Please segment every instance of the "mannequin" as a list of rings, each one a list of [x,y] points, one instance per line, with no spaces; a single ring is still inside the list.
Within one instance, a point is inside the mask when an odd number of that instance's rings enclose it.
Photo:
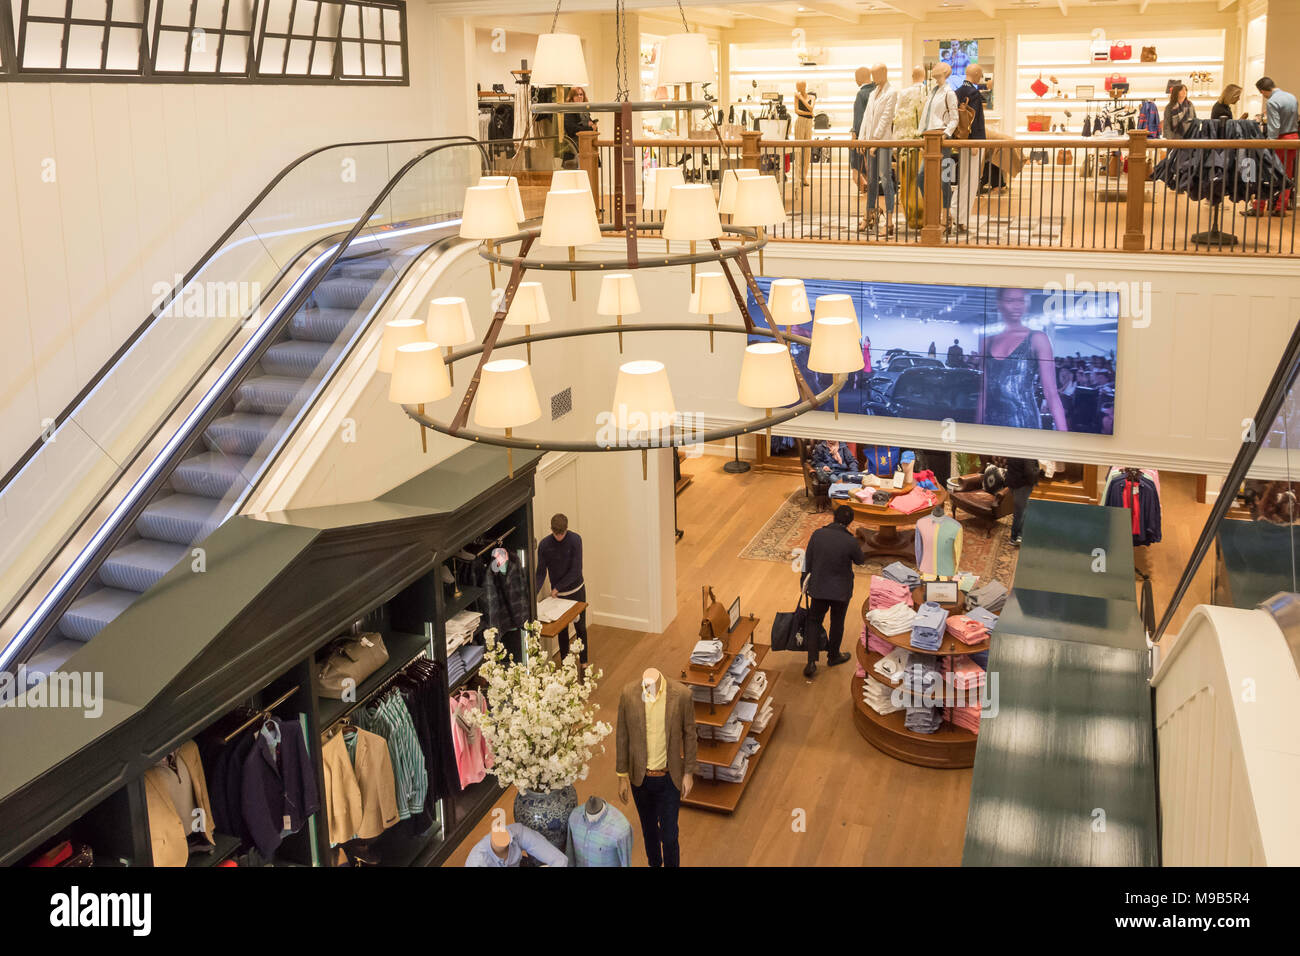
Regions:
[[[916,525],[915,541],[917,568],[923,579],[932,580],[937,577],[951,577],[955,575],[960,562],[964,534],[962,526],[955,518],[947,516],[943,504],[934,509],[931,515],[921,518]]]
[[[622,813],[599,796],[591,795],[583,806],[574,809],[569,815],[566,852],[570,865],[582,867],[626,867],[631,865],[632,827]]]
[[[512,842],[512,839],[509,831],[505,829],[501,829],[492,831],[490,844],[492,852],[504,862],[507,858],[509,849]]]
[[[605,812],[606,806],[604,800],[594,795],[588,798],[585,807],[585,813],[589,822],[595,822],[601,818]]]
[[[496,826],[471,849],[465,863],[465,867],[520,867],[526,854],[529,859],[529,865],[544,866],[568,866],[568,860],[565,854],[552,845],[539,833],[521,824],[514,823],[504,826]]]

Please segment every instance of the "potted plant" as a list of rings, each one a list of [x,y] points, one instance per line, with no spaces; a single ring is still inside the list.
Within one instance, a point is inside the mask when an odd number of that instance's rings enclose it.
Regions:
[[[599,707],[589,701],[603,672],[587,670],[585,680],[579,678],[578,665],[582,641],[571,640],[569,654],[558,662],[543,654],[540,639],[541,624],[535,620],[524,625],[524,661],[511,660],[495,629],[486,630],[486,655],[479,673],[486,683],[487,712],[469,715],[484,733],[493,753],[491,772],[502,786],[514,786],[517,791],[514,807],[514,820],[539,832],[561,851],[565,849],[569,813],[578,806],[574,783],[587,777],[590,758],[613,728],[594,718]]]

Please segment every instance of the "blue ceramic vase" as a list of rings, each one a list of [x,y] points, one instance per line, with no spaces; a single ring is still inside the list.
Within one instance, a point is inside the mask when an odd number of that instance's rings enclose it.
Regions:
[[[578,802],[575,788],[571,785],[559,790],[541,793],[518,791],[514,804],[514,821],[539,832],[554,846],[562,852],[566,849],[568,817],[577,806]]]

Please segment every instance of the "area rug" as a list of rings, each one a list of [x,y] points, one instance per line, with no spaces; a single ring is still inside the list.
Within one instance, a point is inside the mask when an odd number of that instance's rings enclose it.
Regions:
[[[793,558],[793,549],[805,547],[812,532],[831,521],[832,517],[829,511],[818,513],[813,500],[801,489],[793,492],[738,555],[743,559],[768,561],[789,564]],[[974,572],[984,581],[996,579],[1009,589],[1012,587],[1018,551],[1010,542],[1010,516],[1001,519],[988,535],[989,523],[965,516],[961,519],[964,529],[961,569]],[[854,568],[860,574],[878,574],[883,567],[899,559],[892,557],[868,558],[867,564]]]

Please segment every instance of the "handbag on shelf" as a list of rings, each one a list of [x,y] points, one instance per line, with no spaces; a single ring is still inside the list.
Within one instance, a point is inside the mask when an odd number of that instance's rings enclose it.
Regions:
[[[1109,57],[1111,61],[1126,61],[1132,59],[1132,44],[1126,43],[1112,43],[1109,50]]]
[[[1180,79],[1171,78],[1167,80],[1165,94],[1171,95],[1175,86],[1183,84]]]
[[[318,679],[321,696],[333,699],[343,699],[345,691],[355,694],[360,684],[387,662],[389,656],[380,633],[369,632],[345,637],[335,643],[326,659],[318,668]]]
[[[1126,89],[1128,85],[1127,77],[1119,74],[1112,74],[1104,79],[1104,90],[1108,92],[1114,90],[1117,84],[1123,84]]]
[[[1047,130],[1051,124],[1051,114],[1033,114],[1027,114],[1027,129],[1031,132],[1039,132]]]
[[[975,112],[973,108],[964,103],[958,104],[958,113],[959,117],[957,125],[951,138],[961,140],[969,139],[971,134],[971,130],[975,116]]]
[[[1142,46],[1140,56],[1140,62],[1147,63],[1152,63],[1157,62],[1157,52],[1156,48],[1153,44],[1152,46]]]
[[[1074,158],[1072,150],[1062,148],[1057,151],[1056,165],[1069,165],[1073,164]]]
[[[1041,73],[1030,85],[1031,91],[1041,98],[1049,91],[1049,86],[1044,82]]]
[[[1101,28],[1096,28],[1091,31],[1090,59],[1094,62],[1107,62],[1110,58],[1110,46],[1106,40],[1105,31]]]

